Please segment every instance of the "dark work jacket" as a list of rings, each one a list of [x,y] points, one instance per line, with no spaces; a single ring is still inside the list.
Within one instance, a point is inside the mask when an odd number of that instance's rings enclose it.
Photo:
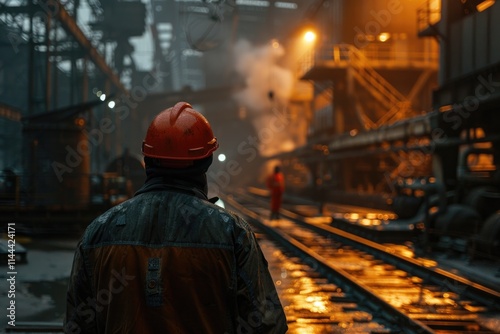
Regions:
[[[136,196],[105,212],[88,226],[76,250],[67,295],[67,307],[64,325],[66,333],[190,333],[195,334],[210,333],[219,334],[242,333],[285,333],[287,329],[286,319],[265,259],[248,224],[241,218],[184,189],[171,188],[154,178],[142,188]]]

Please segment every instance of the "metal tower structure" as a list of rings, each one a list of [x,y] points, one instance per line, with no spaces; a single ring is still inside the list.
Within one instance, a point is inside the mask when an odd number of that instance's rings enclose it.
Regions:
[[[106,105],[112,100],[128,97],[131,84],[125,60],[133,50],[129,47],[128,38],[144,33],[145,5],[138,1],[108,1],[104,4],[96,0],[83,1],[77,0],[62,1],[56,0],[0,0],[0,82],[1,128],[16,130],[9,134],[8,142],[2,137],[0,152],[5,157],[19,157],[21,152],[23,159],[5,159],[2,168],[14,169],[23,176],[23,187],[34,202],[44,204],[60,203],[63,207],[69,203],[85,204],[88,198],[72,198],[72,194],[81,194],[85,197],[88,192],[91,169],[90,160],[97,155],[115,154],[113,144],[120,128],[120,123],[113,124],[113,133],[101,131],[103,118],[113,120]],[[94,149],[90,134],[96,129],[101,132],[100,153]],[[72,161],[69,157],[73,152],[77,152]],[[71,194],[65,198],[64,193]]]

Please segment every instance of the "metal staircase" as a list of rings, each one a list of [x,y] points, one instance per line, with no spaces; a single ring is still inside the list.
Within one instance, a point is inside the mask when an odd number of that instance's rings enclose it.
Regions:
[[[374,122],[375,127],[401,119],[406,118],[411,106],[411,102],[395,88],[383,77],[379,74],[369,65],[369,61],[363,53],[359,49],[352,45],[348,44],[340,44],[334,46],[334,62],[338,56],[338,60],[344,62],[346,61],[351,75],[363,87],[389,111],[385,115],[378,120]]]

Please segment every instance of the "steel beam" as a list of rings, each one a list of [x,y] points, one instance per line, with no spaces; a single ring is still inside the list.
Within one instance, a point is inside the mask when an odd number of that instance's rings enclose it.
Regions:
[[[22,115],[21,111],[13,107],[7,105],[1,104],[0,105],[0,117],[1,117],[14,121],[20,121],[22,117]]]
[[[109,67],[104,59],[78,26],[70,14],[66,10],[59,0],[53,0],[56,6],[54,13],[54,15],[61,23],[64,29],[74,37],[79,44],[87,53],[92,61],[107,77],[115,87],[123,93],[128,94],[128,92],[121,82],[117,74]]]
[[[373,130],[358,133],[354,135],[346,134],[338,136],[331,140],[328,146],[330,152],[341,150],[350,149],[371,145],[376,145],[385,142],[391,142],[401,140],[405,140],[412,137],[420,137],[430,135],[432,130],[430,118],[435,114],[430,113],[423,116],[420,116],[398,122],[388,126],[383,126]]]

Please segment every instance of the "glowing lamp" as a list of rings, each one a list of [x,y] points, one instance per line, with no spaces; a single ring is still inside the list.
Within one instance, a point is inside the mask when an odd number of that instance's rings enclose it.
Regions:
[[[312,42],[316,39],[316,35],[315,33],[311,31],[307,31],[304,35],[304,40],[307,42]]]

